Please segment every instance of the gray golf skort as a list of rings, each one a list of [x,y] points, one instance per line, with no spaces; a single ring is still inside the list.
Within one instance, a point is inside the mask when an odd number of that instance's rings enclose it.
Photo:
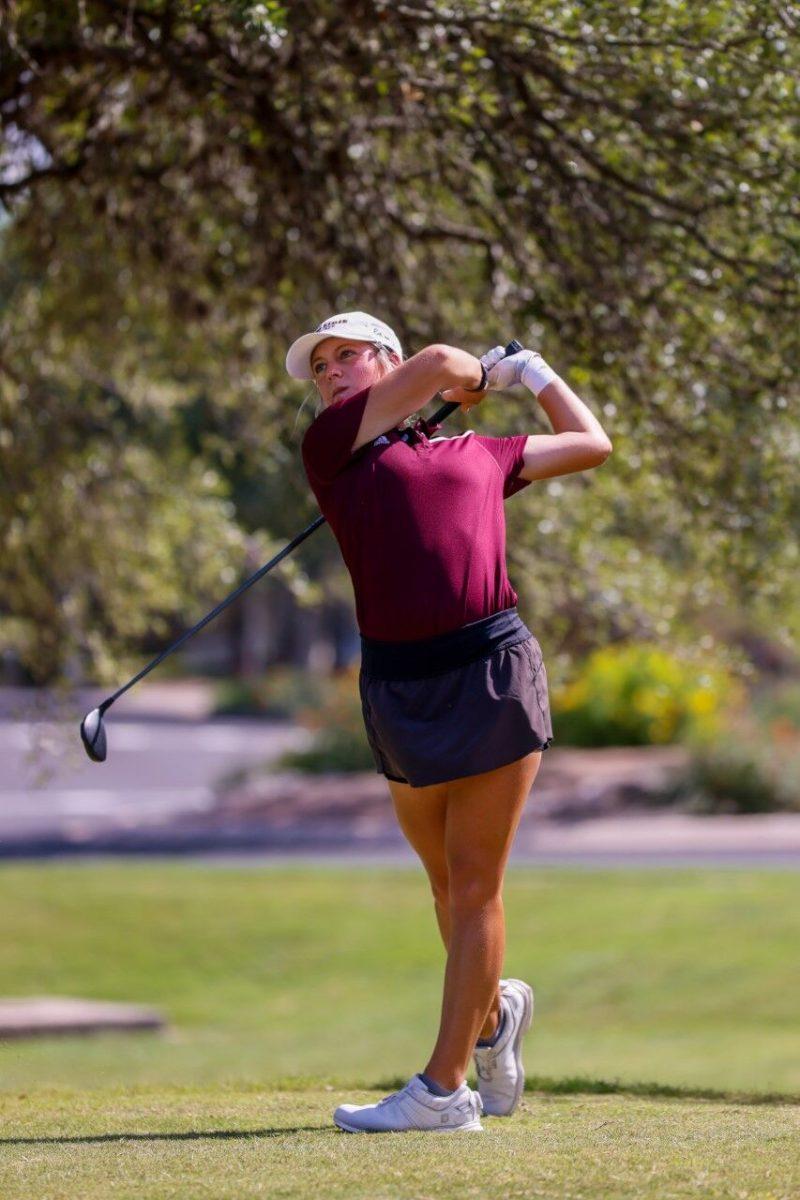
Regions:
[[[392,780],[422,787],[492,770],[535,751],[548,749],[553,738],[546,673],[540,645],[519,617],[516,608],[510,608],[436,637],[408,643],[379,641],[362,636],[362,660],[359,681],[363,719],[377,771]]]

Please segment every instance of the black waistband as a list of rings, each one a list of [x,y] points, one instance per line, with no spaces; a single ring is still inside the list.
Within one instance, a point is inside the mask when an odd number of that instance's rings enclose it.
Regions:
[[[423,678],[441,674],[485,657],[531,637],[531,633],[519,616],[515,606],[432,638],[403,642],[376,640],[361,635],[362,662],[361,669],[367,677],[385,680],[407,680]]]

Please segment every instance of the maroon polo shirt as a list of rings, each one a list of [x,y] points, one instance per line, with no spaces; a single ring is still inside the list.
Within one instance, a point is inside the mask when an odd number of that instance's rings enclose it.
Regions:
[[[309,483],[341,549],[354,589],[358,627],[365,637],[391,641],[420,640],[442,634],[515,605],[518,598],[507,577],[504,500],[531,482],[518,477],[527,436],[490,437],[469,432],[455,437],[430,437],[431,427],[419,420],[407,441],[398,427],[351,453],[369,394],[370,388],[333,402],[316,417],[302,440],[302,457]]]

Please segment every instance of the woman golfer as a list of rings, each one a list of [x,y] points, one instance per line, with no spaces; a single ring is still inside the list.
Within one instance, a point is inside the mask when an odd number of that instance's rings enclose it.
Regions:
[[[524,350],[504,358],[501,346],[481,359],[449,345],[431,344],[406,361],[394,330],[366,313],[350,312],[333,316],[292,344],[285,363],[290,376],[315,381],[321,409],[302,440],[302,456],[308,479],[352,577],[362,648],[360,691],[366,732],[378,771],[386,775],[400,827],[426,867],[447,959],[439,1033],[429,1060],[404,1088],[373,1105],[337,1107],[333,1121],[349,1132],[406,1130],[479,1131],[481,1113],[503,1116],[514,1112],[525,1084],[520,1043],[532,1020],[533,989],[520,979],[501,979],[505,937],[502,890],[505,867],[523,807],[552,736],[545,668],[539,643],[520,618],[506,568],[504,500],[535,480],[596,467],[610,454],[611,442],[589,409],[536,352]],[[468,411],[488,392],[518,383],[535,392],[554,429],[553,435],[435,437],[424,420],[409,430],[397,426],[439,392]],[[473,1054],[479,1083],[477,1093],[464,1080]]]

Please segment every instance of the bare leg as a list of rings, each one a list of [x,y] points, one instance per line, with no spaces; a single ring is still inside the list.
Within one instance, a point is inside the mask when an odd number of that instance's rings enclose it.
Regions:
[[[445,1087],[456,1088],[464,1081],[475,1042],[485,1029],[488,1037],[498,1022],[487,1018],[494,1005],[505,952],[505,928],[502,887],[505,868],[524,805],[540,765],[541,752],[536,752],[494,771],[448,783],[445,831],[445,848],[449,882],[449,912],[448,955],[439,1035],[425,1072]]]
[[[420,858],[429,878],[433,895],[437,922],[445,949],[449,951],[450,937],[450,882],[445,847],[445,837],[448,789],[452,784],[442,784],[419,788],[388,780],[399,825],[407,839]],[[496,1029],[500,1014],[500,998],[499,989],[496,985],[478,1037],[489,1038]],[[487,773],[474,778],[487,779],[494,773]]]
[[[490,1038],[497,1028],[500,1018],[500,996],[499,985],[494,990],[487,1014],[480,1031],[478,1037],[482,1039]],[[435,901],[436,916],[443,942],[447,951],[450,947],[450,907],[449,898],[446,902]]]

